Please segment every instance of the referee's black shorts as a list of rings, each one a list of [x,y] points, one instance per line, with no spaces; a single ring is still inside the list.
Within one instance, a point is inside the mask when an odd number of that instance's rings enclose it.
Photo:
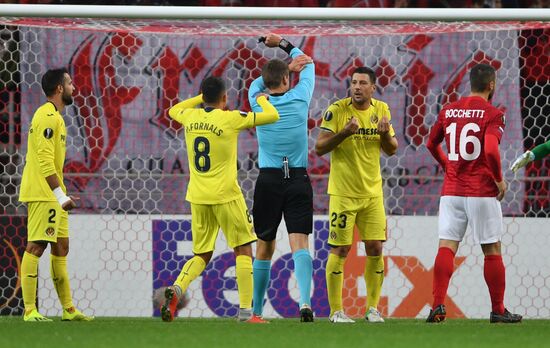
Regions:
[[[288,233],[294,233],[311,234],[313,221],[313,192],[309,176],[305,168],[290,168],[290,178],[285,179],[282,169],[278,168],[261,168],[255,186],[253,208],[254,225],[255,231],[259,239],[266,241],[273,241],[276,237],[277,230],[283,214]]]

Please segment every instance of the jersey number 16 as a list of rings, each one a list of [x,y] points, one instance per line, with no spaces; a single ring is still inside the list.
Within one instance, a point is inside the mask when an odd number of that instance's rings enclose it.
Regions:
[[[459,153],[456,152],[456,139],[457,141],[456,133],[457,123],[451,123],[446,129],[446,134],[449,134],[449,150],[448,159],[451,161],[458,161],[459,157],[467,161],[471,161],[477,159],[481,153],[481,143],[479,138],[475,134],[467,135],[471,131],[475,133],[480,131],[479,125],[475,123],[467,123],[462,129],[458,141]],[[467,145],[468,143],[472,144],[473,149],[472,153],[467,151]]]

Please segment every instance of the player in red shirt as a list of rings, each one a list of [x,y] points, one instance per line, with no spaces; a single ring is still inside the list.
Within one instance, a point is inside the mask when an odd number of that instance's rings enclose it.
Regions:
[[[468,226],[472,231],[475,242],[480,244],[485,257],[484,268],[484,277],[489,289],[492,306],[489,322],[516,323],[521,321],[522,316],[510,313],[504,306],[503,301],[505,289],[505,269],[501,255],[501,238],[503,231],[502,213],[500,203],[507,188],[502,176],[499,145],[505,126],[504,113],[490,104],[496,85],[496,71],[491,65],[479,64],[471,68],[470,75],[471,94],[447,105],[440,112],[437,120],[431,130],[427,146],[434,157],[444,169],[445,174],[439,210],[439,249],[435,260],[433,284],[434,303],[427,322],[442,322],[446,315],[444,303],[450,279],[454,270],[454,257]],[[440,146],[444,139],[448,150],[447,155]]]

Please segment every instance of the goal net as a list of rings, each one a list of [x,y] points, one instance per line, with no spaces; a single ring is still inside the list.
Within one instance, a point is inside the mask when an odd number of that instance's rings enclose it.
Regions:
[[[388,102],[400,147],[396,156],[381,158],[389,236],[385,245],[386,273],[381,308],[384,317],[426,317],[431,301],[432,266],[437,248],[437,212],[443,173],[425,147],[428,132],[442,106],[468,93],[468,71],[475,63],[489,63],[498,70],[497,92],[492,103],[506,112],[506,129],[501,145],[502,165],[509,189],[501,205],[505,216],[504,259],[507,269],[506,303],[510,310],[532,317],[550,317],[550,262],[546,254],[549,243],[550,159],[532,163],[515,175],[507,168],[520,153],[550,139],[549,22],[376,22],[354,21],[138,20],[0,18],[0,109],[1,167],[0,310],[2,314],[22,314],[22,301],[18,274],[26,232],[26,207],[17,201],[30,121],[36,108],[45,101],[39,79],[48,68],[67,66],[76,87],[74,103],[63,111],[68,134],[65,178],[69,193],[81,196],[80,207],[70,215],[71,251],[68,258],[74,302],[82,311],[101,316],[152,316],[155,312],[151,300],[154,289],[172,284],[184,262],[191,257],[190,205],[184,199],[189,177],[186,150],[181,127],[169,119],[167,109],[177,101],[197,94],[201,80],[208,75],[223,76],[229,85],[229,109],[250,110],[246,97],[249,85],[270,58],[288,59],[284,51],[259,44],[258,37],[272,31],[279,33],[314,59],[316,66],[316,85],[309,113],[309,169],[314,189],[314,231],[310,241],[314,262],[313,307],[318,317],[329,315],[324,272],[328,251],[327,240],[329,224],[327,187],[329,156],[318,157],[313,150],[323,112],[333,101],[348,96],[350,70],[363,65],[373,68],[378,75],[376,98]],[[220,235],[212,263],[188,291],[189,302],[179,316],[206,317],[235,315],[238,308],[233,256]],[[480,248],[467,237],[459,251],[447,302],[450,317],[487,317],[491,307],[482,273],[483,258]],[[280,226],[266,306],[266,317],[296,317],[298,293],[284,224]],[[344,305],[351,316],[363,315],[366,291],[362,275],[366,255],[360,243],[354,244],[345,268]],[[238,166],[239,180],[249,208],[252,204],[254,182],[258,174],[255,129],[240,134]],[[39,274],[39,306],[44,315],[59,315],[60,307],[49,274],[48,255],[41,258]]]

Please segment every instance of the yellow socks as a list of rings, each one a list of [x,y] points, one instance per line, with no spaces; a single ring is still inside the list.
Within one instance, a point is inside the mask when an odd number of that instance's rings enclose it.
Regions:
[[[50,257],[51,266],[50,268],[51,272],[51,276],[59,299],[63,308],[66,309],[74,307],[72,300],[69,279],[67,268],[67,257],[56,256],[52,254]]]
[[[240,255],[236,257],[236,278],[238,289],[240,308],[247,309],[252,308],[253,282],[253,276],[252,257],[244,255]]]
[[[367,292],[367,311],[370,307],[374,307],[376,310],[379,303],[381,292],[384,276],[384,260],[382,255],[378,256],[367,256],[367,259],[365,267],[365,272],[364,276],[366,284]]]
[[[21,284],[24,303],[26,313],[30,313],[32,310],[36,309],[36,296],[39,257],[36,256],[25,251],[22,259],[21,270]]]
[[[344,275],[344,268],[345,258],[336,255],[330,252],[329,255],[326,267],[326,278],[328,298],[329,303],[331,312],[330,315],[333,316],[334,312],[339,311],[343,309],[342,302],[342,291]]]
[[[198,256],[194,256],[194,257],[187,261],[184,265],[179,275],[174,284],[180,287],[183,293],[185,293],[187,289],[191,282],[195,279],[202,273],[206,266],[205,262],[202,258]]]

